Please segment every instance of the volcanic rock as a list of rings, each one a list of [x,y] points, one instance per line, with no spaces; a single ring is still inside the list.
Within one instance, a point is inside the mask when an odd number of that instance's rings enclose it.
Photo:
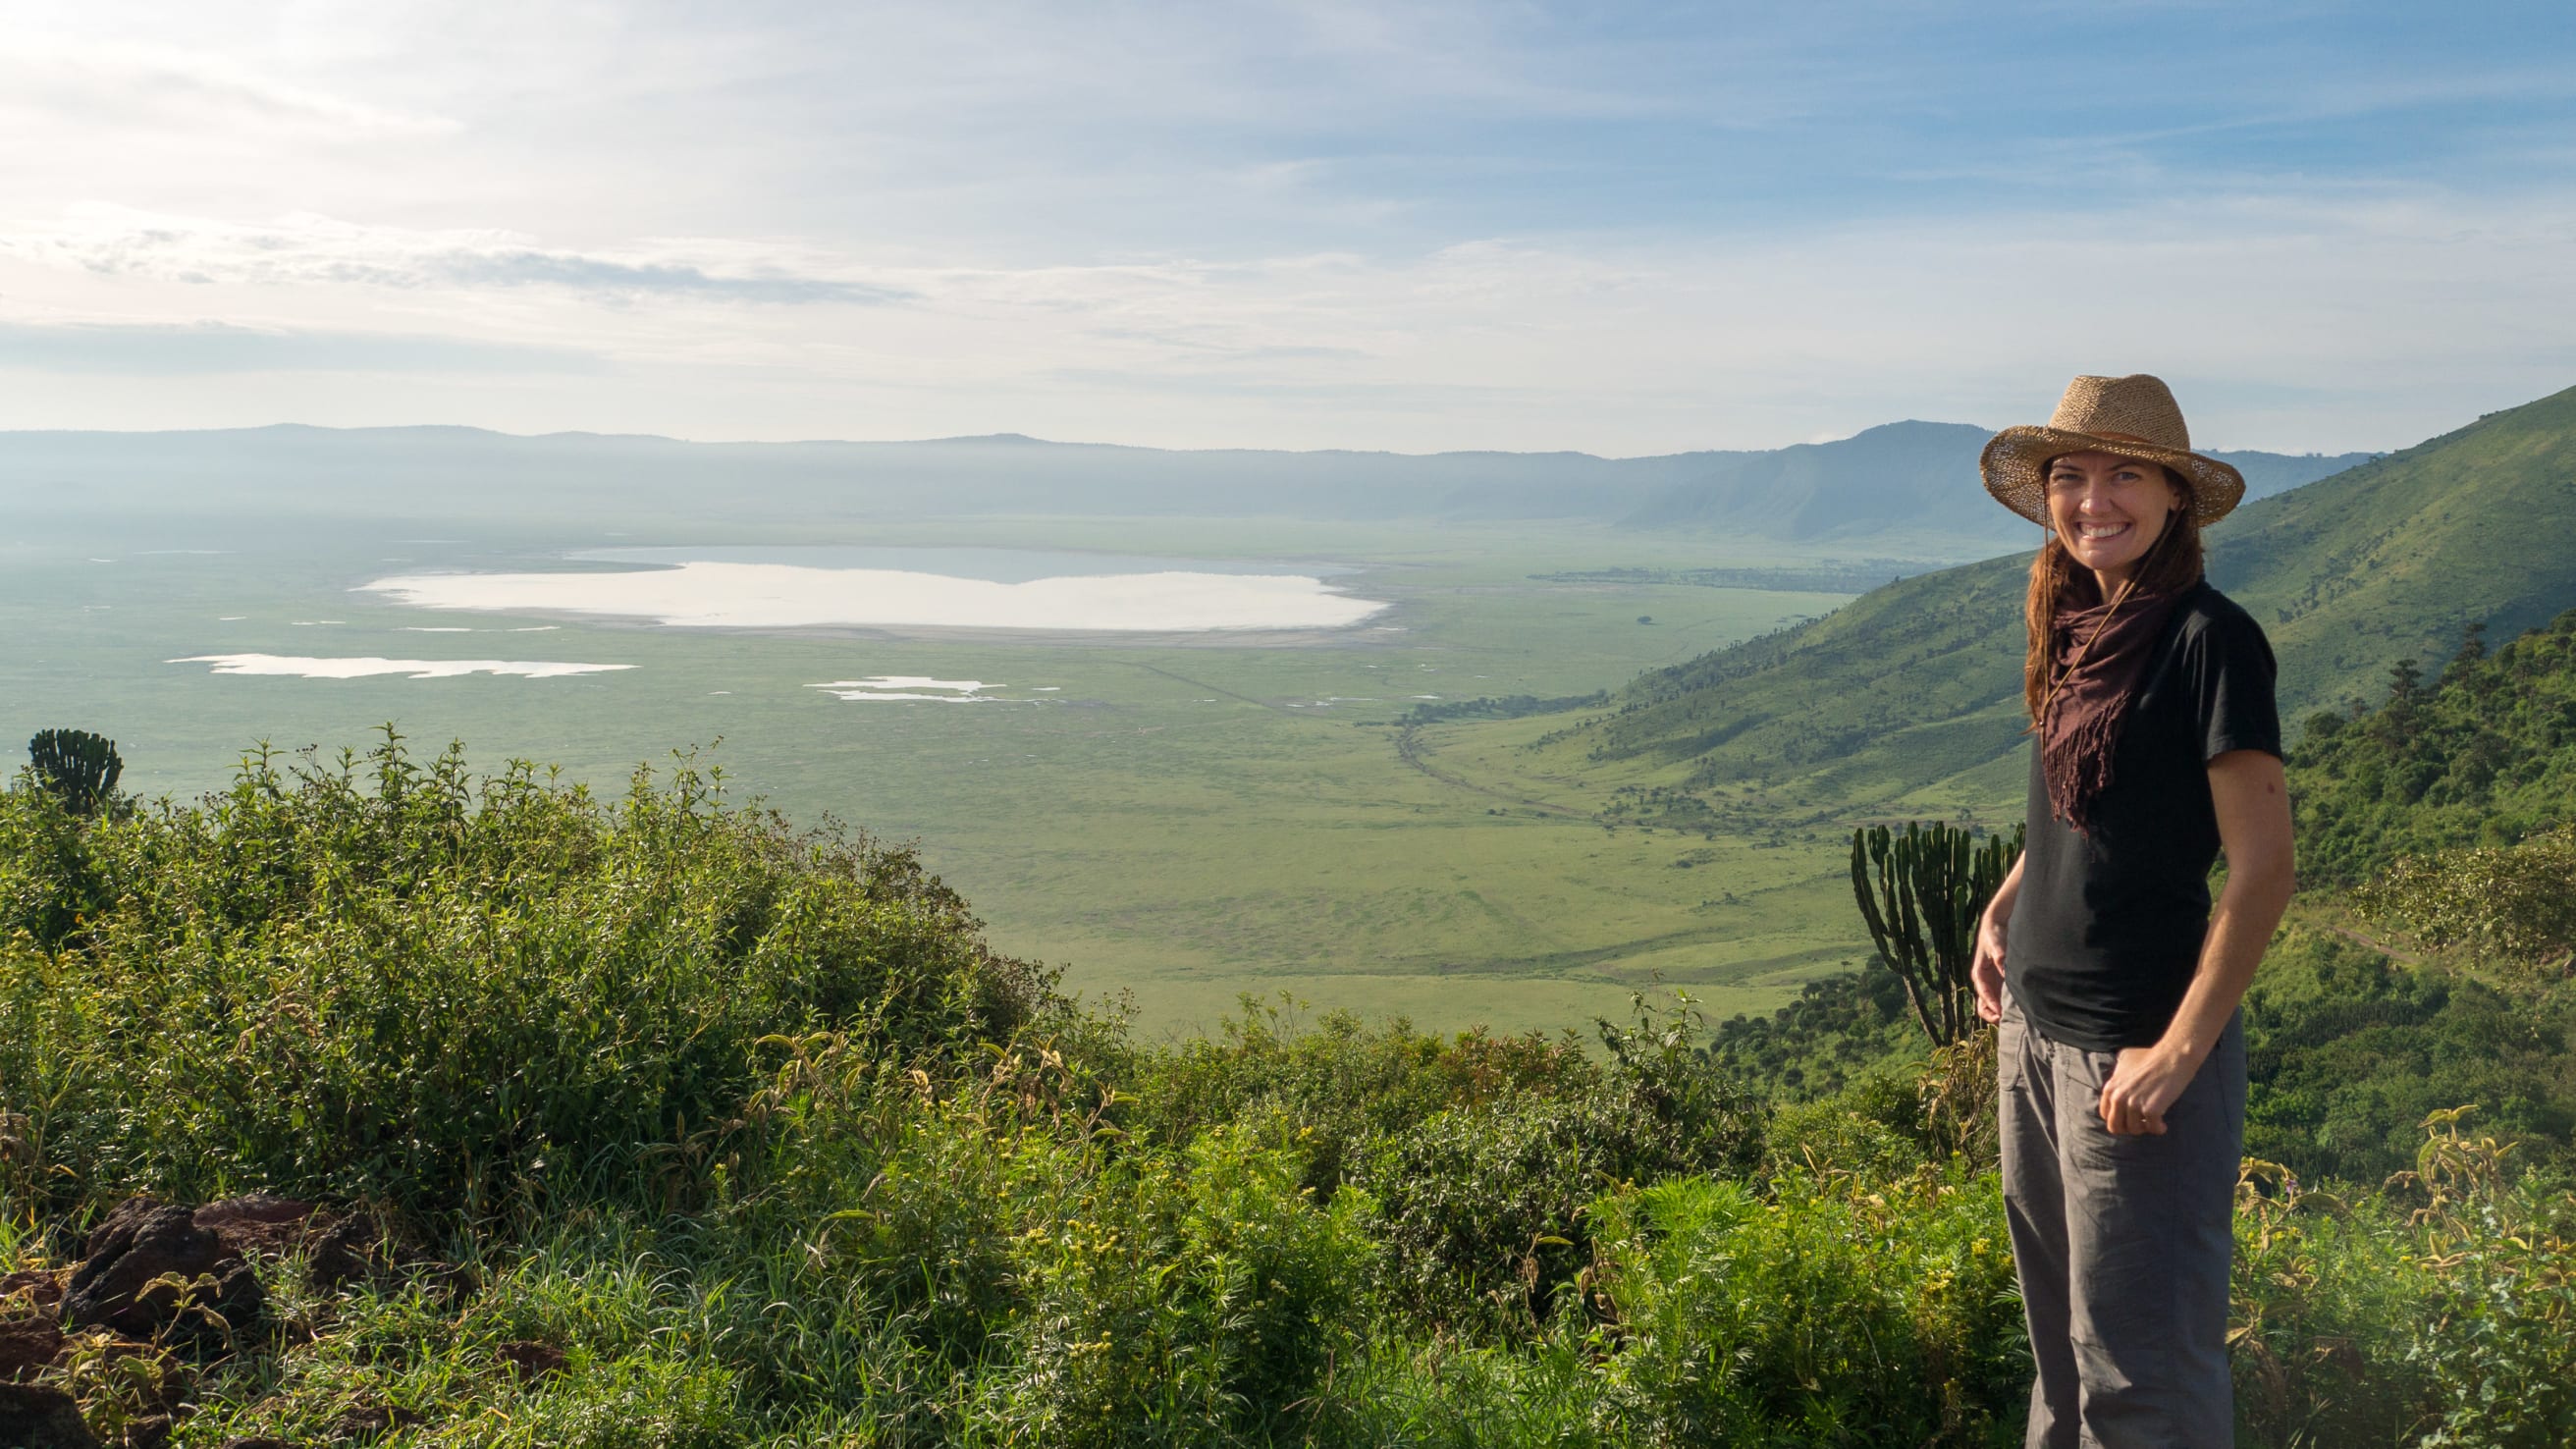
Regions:
[[[313,1204],[263,1192],[207,1204],[196,1209],[192,1218],[197,1227],[213,1231],[230,1248],[245,1255],[260,1253],[282,1255],[303,1246],[316,1211]]]
[[[181,1292],[158,1279],[175,1274],[184,1284],[211,1277],[212,1291],[198,1290],[197,1306],[211,1311],[236,1333],[251,1327],[265,1307],[264,1292],[241,1252],[229,1247],[214,1230],[197,1226],[189,1208],[148,1203],[138,1208],[139,1199],[120,1204],[89,1238],[87,1259],[74,1270],[61,1303],[65,1320],[77,1324],[98,1324],[135,1339],[150,1339],[174,1326],[185,1339],[203,1340],[213,1328],[200,1314],[181,1315]]]
[[[354,1214],[338,1221],[310,1239],[309,1275],[314,1285],[328,1291],[373,1275],[379,1266],[376,1249],[380,1235],[375,1225],[363,1215]]]
[[[566,1351],[556,1346],[538,1341],[513,1341],[504,1343],[497,1349],[498,1356],[507,1363],[521,1382],[534,1381],[561,1371],[566,1361]]]
[[[22,1449],[100,1449],[99,1442],[84,1423],[74,1399],[59,1389],[29,1385],[0,1383],[0,1444]]]
[[[0,1382],[19,1382],[32,1380],[38,1371],[51,1364],[64,1345],[64,1338],[53,1319],[41,1317],[0,1320]]]
[[[394,1406],[362,1406],[349,1409],[339,1416],[335,1426],[340,1437],[365,1441],[379,1437],[394,1428],[415,1425],[423,1422],[423,1416],[415,1410]]]
[[[50,1309],[59,1303],[63,1294],[64,1271],[59,1270],[22,1270],[0,1276],[0,1307],[15,1299],[23,1300],[25,1305],[40,1310]]]

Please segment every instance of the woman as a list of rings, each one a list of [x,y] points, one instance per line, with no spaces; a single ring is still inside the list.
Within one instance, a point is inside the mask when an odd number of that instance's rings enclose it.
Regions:
[[[2245,486],[2234,468],[2191,451],[2184,419],[2163,382],[2143,376],[2074,379],[2048,426],[2007,428],[1986,445],[1980,469],[1993,496],[2050,531],[2031,569],[2025,692],[2034,738],[2025,851],[1982,919],[1973,973],[1980,1015],[1998,1024],[2002,1165],[2009,1225],[2037,1370],[2025,1443],[2033,1449],[2232,1444],[2232,1396],[2225,1345],[2234,1198],[2241,1154],[2246,1067],[2237,1007],[2291,894],[2293,859],[2269,646],[2255,620],[2204,581],[2200,530],[2233,508]],[[2229,870],[2213,916],[2206,878],[2222,850]]]

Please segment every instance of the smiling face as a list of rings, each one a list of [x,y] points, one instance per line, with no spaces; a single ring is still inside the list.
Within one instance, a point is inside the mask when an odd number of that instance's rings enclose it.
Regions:
[[[2047,480],[2047,502],[2052,527],[2076,563],[2094,572],[2106,596],[2122,581],[2133,577],[2138,563],[2162,536],[2184,501],[2180,490],[2161,466],[2100,451],[2063,455],[2050,462]]]

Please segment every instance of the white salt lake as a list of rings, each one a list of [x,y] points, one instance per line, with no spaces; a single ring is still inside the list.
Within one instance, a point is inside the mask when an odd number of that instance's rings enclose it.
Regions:
[[[164,661],[171,664],[204,663],[216,674],[348,679],[397,674],[416,679],[457,677],[477,673],[535,678],[562,677],[631,669],[632,665],[542,661],[464,660],[416,660],[375,657],[315,657],[248,653],[183,657]]]
[[[361,587],[399,603],[427,609],[556,613],[647,619],[672,627],[792,628],[831,625],[1080,632],[1181,632],[1339,628],[1367,619],[1388,605],[1342,593],[1326,579],[1345,570],[1328,566],[1224,563],[1004,549],[748,548],[614,549],[571,555],[569,562],[641,564],[635,569],[574,568],[547,572],[419,574],[380,578]]]
[[[876,676],[868,679],[834,681],[812,684],[807,687],[826,691],[845,701],[881,700],[959,702],[995,702],[994,697],[979,693],[984,689],[1002,687],[975,680],[946,680],[923,676]]]

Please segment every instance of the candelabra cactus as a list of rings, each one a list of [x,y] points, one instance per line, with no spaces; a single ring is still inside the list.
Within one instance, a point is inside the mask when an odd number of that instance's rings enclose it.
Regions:
[[[1854,831],[1850,869],[1856,899],[1882,962],[1899,976],[1919,1023],[1935,1046],[1945,1046],[1968,1037],[1976,1026],[1970,977],[1979,918],[2021,851],[2023,831],[1979,839],[1966,830],[1938,823],[1908,823],[1900,833],[1879,825]]]
[[[30,738],[28,749],[37,784],[56,797],[71,814],[95,817],[112,800],[114,788],[121,774],[122,762],[113,741],[82,730],[46,729]]]

